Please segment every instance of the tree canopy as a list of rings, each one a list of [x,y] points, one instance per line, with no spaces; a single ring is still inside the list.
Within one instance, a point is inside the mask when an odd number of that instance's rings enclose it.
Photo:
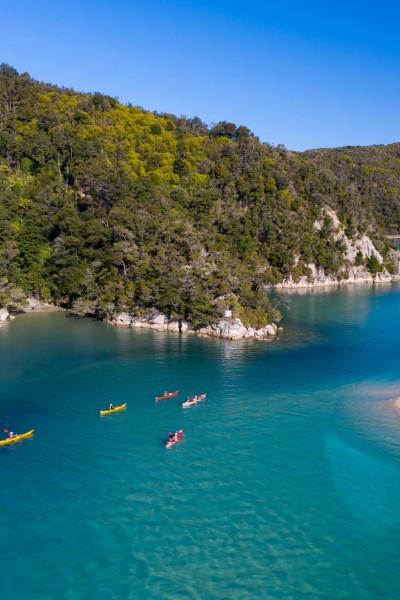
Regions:
[[[0,65],[0,254],[1,276],[0,287],[18,289],[69,307],[80,303],[96,314],[128,309],[139,314],[153,306],[169,315],[190,320],[195,326],[214,319],[220,310],[219,297],[230,298],[237,314],[250,324],[266,322],[275,315],[262,290],[266,284],[278,282],[291,273],[295,278],[307,273],[307,263],[324,266],[328,273],[336,274],[344,262],[343,248],[335,241],[328,218],[319,231],[313,225],[325,205],[335,209],[350,238],[369,231],[384,253],[387,249],[381,235],[385,231],[400,231],[400,145],[322,150],[298,153],[261,143],[247,127],[223,121],[210,128],[197,117],[192,119],[150,112],[99,93],[81,93],[36,81],[7,65]]]

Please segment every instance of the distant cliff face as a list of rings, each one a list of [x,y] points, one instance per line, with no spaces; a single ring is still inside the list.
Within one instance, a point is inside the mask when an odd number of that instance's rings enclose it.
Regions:
[[[97,314],[105,317],[123,313],[140,317],[155,308],[170,322],[187,322],[199,330],[223,319],[227,311],[245,327],[260,330],[280,316],[265,296],[265,286],[311,284],[329,280],[389,278],[394,270],[392,250],[382,234],[400,230],[400,146],[322,150],[299,153],[261,143],[247,128],[223,121],[210,128],[199,120],[152,113],[100,94],[83,94],[34,81],[26,74],[20,75],[4,64],[0,70],[0,305],[16,304],[26,295],[45,299],[85,314]]]
[[[365,234],[359,235],[354,239],[350,239],[347,235],[335,212],[327,206],[321,212],[330,218],[334,229],[333,240],[342,242],[344,260],[342,266],[334,276],[326,272],[324,268],[313,263],[307,265],[308,273],[295,280],[291,274],[276,287],[289,288],[317,287],[343,283],[358,283],[389,282],[400,277],[400,252],[396,249],[391,249],[387,254],[386,263],[369,236]],[[315,220],[314,227],[319,230],[322,226],[323,219]]]

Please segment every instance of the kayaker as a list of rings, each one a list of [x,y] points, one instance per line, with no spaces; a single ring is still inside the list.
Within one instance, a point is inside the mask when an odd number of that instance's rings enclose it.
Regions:
[[[8,436],[9,438],[13,438],[16,434],[14,432],[10,431]]]
[[[110,403],[109,406],[109,410],[113,410],[115,408],[114,404]]]

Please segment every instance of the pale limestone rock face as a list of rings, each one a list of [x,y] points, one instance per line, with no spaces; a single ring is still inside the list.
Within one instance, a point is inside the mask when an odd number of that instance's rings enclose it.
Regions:
[[[132,317],[131,315],[130,327],[133,328],[150,328],[150,324],[146,318],[142,317]]]
[[[29,297],[26,299],[26,303],[21,309],[24,313],[37,312],[49,312],[62,311],[61,307],[56,306],[56,305],[45,302],[33,297]]]
[[[116,314],[108,321],[113,325],[119,327],[131,327],[132,317],[129,313],[124,312]]]
[[[220,331],[220,336],[225,338],[234,339],[240,339],[246,336],[247,332],[247,328],[243,324],[239,318],[232,319],[224,319],[220,321],[217,325]]]
[[[383,259],[379,252],[378,252],[370,238],[364,234],[361,239],[357,240],[353,243],[349,242],[347,250],[347,256],[349,261],[353,262],[355,259],[358,252],[360,251],[364,258],[369,258],[374,255],[379,262],[379,263],[383,264]]]
[[[276,335],[276,334],[278,330],[278,326],[274,323],[270,324],[268,324],[264,329],[267,335],[272,336]]]
[[[233,319],[222,319],[217,322],[212,323],[202,328],[197,332],[201,335],[205,335],[234,340],[256,338],[260,339],[276,335],[277,327],[275,324],[271,324],[259,329],[245,326],[239,318],[235,318]]]
[[[371,239],[365,233],[360,239],[352,240],[348,238],[335,212],[328,207],[324,207],[323,213],[331,218],[335,230],[334,237],[336,241],[340,240],[345,245],[345,258],[348,264],[343,268],[338,277],[334,277],[327,275],[322,267],[318,267],[313,263],[308,264],[307,266],[311,273],[310,277],[302,276],[299,281],[294,281],[292,277],[287,278],[280,284],[278,284],[274,287],[281,288],[306,288],[319,287],[344,283],[386,283],[393,280],[393,276],[385,269],[373,276],[363,265],[357,266],[354,263],[359,251],[365,260],[374,255],[379,263],[383,264],[383,259],[381,255],[375,247]],[[323,224],[323,217],[314,222],[314,228],[319,231]]]
[[[211,323],[195,332],[201,335],[217,337],[234,340],[253,338],[260,339],[276,335],[278,329],[275,324],[270,324],[263,328],[257,329],[250,327],[246,327],[239,318],[224,318],[217,322]],[[108,319],[108,323],[118,327],[139,328],[144,328],[179,333],[193,332],[193,330],[188,322],[174,319],[169,320],[166,316],[158,312],[154,312],[150,315],[142,317],[133,317],[130,313],[123,312],[114,315]]]
[[[394,270],[394,274],[397,279],[400,274],[400,251],[392,249],[389,252],[389,257],[393,265]]]
[[[190,328],[188,323],[184,321],[180,322],[174,319],[170,320],[164,315],[157,311],[155,311],[148,315],[138,317],[125,312],[119,313],[114,315],[108,319],[109,323],[115,326],[133,328],[153,329],[158,331],[183,332],[187,332]]]
[[[180,330],[179,323],[180,322],[176,320],[172,320],[168,322],[167,326],[167,330],[171,332],[177,332],[177,334]]]
[[[3,307],[5,308],[0,308],[0,325],[4,324],[9,317],[10,316],[8,311],[7,308]]]
[[[322,287],[341,284],[368,283],[389,283],[395,278],[385,269],[380,273],[373,275],[366,270],[363,266],[349,266],[341,278],[332,277],[326,274],[323,268],[318,268],[312,263],[307,265],[313,275],[309,278],[303,275],[296,283],[290,276],[281,283],[274,286],[277,288],[288,289],[309,288]]]
[[[186,321],[182,321],[181,324],[181,332],[184,333],[189,331],[190,329],[189,325]]]
[[[167,318],[164,314],[157,312],[155,312],[150,316],[149,323],[151,327],[164,329],[164,328],[167,324]]]

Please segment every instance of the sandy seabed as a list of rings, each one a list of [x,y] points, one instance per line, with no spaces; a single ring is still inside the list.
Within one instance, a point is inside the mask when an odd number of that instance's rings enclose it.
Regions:
[[[396,409],[400,410],[400,396],[395,398],[394,398],[390,400],[390,402]]]

